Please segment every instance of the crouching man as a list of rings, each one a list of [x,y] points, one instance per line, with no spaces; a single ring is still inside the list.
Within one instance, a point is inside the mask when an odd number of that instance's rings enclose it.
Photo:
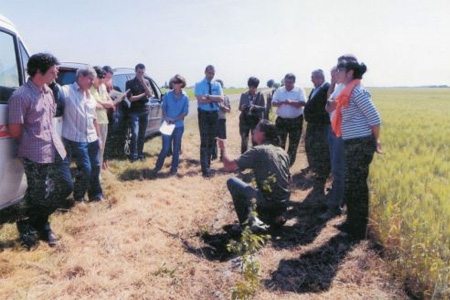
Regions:
[[[266,120],[263,120],[259,122],[254,131],[253,138],[256,146],[248,150],[239,157],[235,159],[230,159],[227,154],[224,140],[218,139],[219,147],[221,151],[223,164],[226,171],[231,172],[237,170],[252,169],[256,180],[256,188],[255,188],[235,177],[231,178],[227,181],[227,185],[232,197],[236,212],[240,223],[244,223],[248,218],[251,210],[252,202],[256,202],[256,209],[259,219],[265,224],[261,224],[258,219],[252,221],[252,226],[263,226],[266,224],[270,226],[282,226],[285,221],[283,215],[286,211],[289,201],[290,195],[289,184],[291,176],[289,171],[290,165],[289,156],[279,145],[280,142],[275,125]]]
[[[27,210],[23,219],[16,223],[19,231],[22,245],[29,249],[37,245],[38,239],[44,240],[51,246],[56,245],[57,240],[51,229],[49,222],[49,217],[57,208],[67,206],[67,198],[73,189],[72,178],[69,168],[69,164],[64,146],[60,137],[57,133],[53,117],[56,113],[57,107],[52,91],[47,85],[57,77],[59,61],[52,55],[47,53],[39,53],[30,57],[27,66],[27,71],[30,77],[28,81],[14,92],[9,102],[9,131],[12,137],[18,141],[19,145],[18,155],[22,160],[28,184],[25,198],[27,203]]]

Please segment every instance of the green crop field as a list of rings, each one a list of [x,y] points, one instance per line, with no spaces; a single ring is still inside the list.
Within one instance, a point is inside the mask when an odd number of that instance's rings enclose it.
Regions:
[[[447,299],[450,295],[450,156],[450,88],[432,89],[378,89],[374,88],[370,91],[382,117],[381,139],[385,154],[376,156],[371,166],[370,184],[371,188],[371,219],[374,230],[385,248],[395,274],[404,278],[408,288],[425,298]]]

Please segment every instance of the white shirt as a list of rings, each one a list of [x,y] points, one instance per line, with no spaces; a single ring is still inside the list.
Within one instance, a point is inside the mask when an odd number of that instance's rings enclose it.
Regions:
[[[276,103],[288,99],[291,101],[302,102],[306,103],[306,99],[304,91],[302,88],[295,87],[288,92],[284,86],[279,88],[275,92],[273,96],[272,103]],[[291,105],[283,104],[277,108],[276,114],[282,118],[294,118],[298,117],[303,114],[304,107],[296,108]]]
[[[314,88],[312,91],[310,98],[311,99],[315,96],[320,89],[321,88],[326,84],[325,80],[320,86]]]
[[[340,83],[335,85],[335,88],[333,92],[330,96],[331,101],[332,100],[336,100],[339,95],[344,88],[346,86],[342,83]],[[334,113],[334,111],[330,113],[330,119],[332,120]]]
[[[90,143],[96,141],[98,138],[94,123],[97,118],[96,111],[96,101],[89,91],[83,92],[76,82],[72,84],[63,86],[62,91],[65,105],[63,117],[62,134],[63,137],[71,141],[78,142],[86,142]]]

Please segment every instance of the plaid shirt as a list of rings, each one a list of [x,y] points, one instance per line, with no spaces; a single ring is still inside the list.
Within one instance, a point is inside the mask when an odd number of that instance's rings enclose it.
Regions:
[[[62,89],[64,99],[65,107],[63,118],[62,136],[66,139],[75,142],[86,142],[90,143],[96,141],[98,138],[94,123],[97,118],[96,109],[96,101],[89,91],[83,92],[76,82],[72,84],[63,86]]]
[[[19,148],[18,155],[28,159],[37,163],[54,163],[56,152],[64,159],[66,156],[66,152],[60,137],[57,133],[53,120],[56,110],[56,104],[52,93],[49,87],[45,85],[41,90],[30,80],[29,80],[15,91],[9,101],[9,124],[22,124],[22,133],[19,140]]]

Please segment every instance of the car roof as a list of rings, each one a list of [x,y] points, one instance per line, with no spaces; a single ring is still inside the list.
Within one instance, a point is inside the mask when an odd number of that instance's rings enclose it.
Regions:
[[[6,28],[8,30],[17,34],[17,31],[13,23],[8,19],[4,16],[0,14],[0,27]]]
[[[66,70],[72,70],[76,71],[79,68],[83,67],[88,66],[88,64],[75,62],[61,62],[59,66],[59,69]],[[133,75],[135,74],[135,70],[134,68],[126,67],[114,67],[116,68],[112,68],[114,73],[114,75]],[[145,76],[153,80],[148,74],[145,74]]]
[[[70,62],[61,62],[59,66],[57,67],[64,69],[72,69],[76,70],[82,67],[88,66],[89,65],[84,63]]]

